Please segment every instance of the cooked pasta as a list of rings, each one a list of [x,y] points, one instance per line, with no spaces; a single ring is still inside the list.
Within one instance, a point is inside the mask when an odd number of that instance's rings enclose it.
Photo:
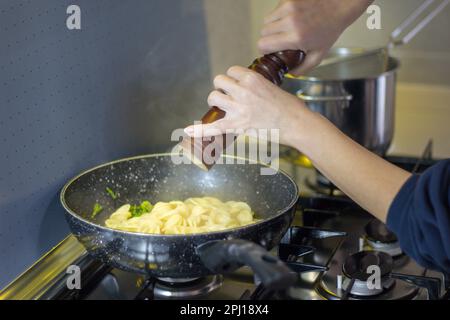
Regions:
[[[254,214],[248,204],[244,202],[232,201],[225,202],[213,197],[202,197],[200,198],[189,198],[184,201],[158,202],[150,209],[138,216],[133,216],[134,208],[128,204],[124,205],[112,214],[105,222],[107,227],[120,230],[143,233],[156,234],[189,234],[218,231],[247,225],[259,221],[254,218]],[[146,206],[151,205],[147,202]]]

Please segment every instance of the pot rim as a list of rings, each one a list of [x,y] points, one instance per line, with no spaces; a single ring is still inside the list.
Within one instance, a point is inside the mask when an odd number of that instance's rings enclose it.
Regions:
[[[359,81],[372,80],[391,74],[396,73],[401,64],[398,58],[389,55],[389,59],[390,65],[389,69],[381,73],[374,75],[370,75],[365,77],[345,78],[325,78],[327,79],[310,76],[294,76],[289,73],[284,77],[287,81],[292,80],[296,80],[314,82],[331,82],[354,81]],[[347,53],[359,53],[368,50],[364,48],[352,47],[338,47],[330,50],[331,53],[340,53],[338,54]]]

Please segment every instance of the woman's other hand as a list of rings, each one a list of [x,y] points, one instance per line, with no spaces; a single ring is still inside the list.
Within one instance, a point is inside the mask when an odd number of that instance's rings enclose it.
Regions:
[[[276,9],[265,18],[258,46],[261,52],[264,54],[285,50],[302,50],[308,54],[302,66],[290,72],[294,75],[300,75],[311,69],[320,63],[329,50],[339,37],[344,30],[360,16],[373,0],[282,0]]]

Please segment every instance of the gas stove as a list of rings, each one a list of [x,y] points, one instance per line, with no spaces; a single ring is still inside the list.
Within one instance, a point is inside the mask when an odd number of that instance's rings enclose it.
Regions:
[[[126,299],[149,300],[174,299],[257,300],[269,299],[318,300],[362,300],[366,299],[389,300],[424,300],[450,299],[450,282],[448,276],[422,268],[402,252],[396,236],[383,225],[331,185],[327,185],[313,169],[301,167],[288,161],[280,161],[281,167],[295,178],[302,191],[293,223],[278,246],[271,252],[280,257],[298,276],[296,283],[285,291],[275,292],[265,289],[249,268],[243,267],[230,274],[209,276],[204,278],[190,279],[151,278],[109,267],[91,258],[73,236],[68,237],[0,293],[0,299],[93,299]],[[433,160],[393,157],[390,161],[408,170],[419,172],[432,164]],[[80,289],[68,289],[69,266],[79,267],[82,285]],[[371,286],[367,285],[371,275],[366,272],[370,266],[378,275]],[[308,188],[316,181],[320,188]]]

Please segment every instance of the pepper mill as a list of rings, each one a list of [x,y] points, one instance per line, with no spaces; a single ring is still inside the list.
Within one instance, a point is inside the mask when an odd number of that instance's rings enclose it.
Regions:
[[[192,162],[204,170],[209,170],[215,163],[227,147],[233,143],[237,136],[233,134],[224,134],[218,137],[198,138],[184,137],[179,145],[182,149],[184,155],[191,159]],[[255,60],[248,68],[260,74],[273,83],[277,85],[281,85],[284,75],[301,64],[306,56],[304,52],[299,50],[287,50],[266,55]],[[225,112],[217,107],[213,106],[201,119],[202,124],[206,124],[211,123],[225,117]]]

